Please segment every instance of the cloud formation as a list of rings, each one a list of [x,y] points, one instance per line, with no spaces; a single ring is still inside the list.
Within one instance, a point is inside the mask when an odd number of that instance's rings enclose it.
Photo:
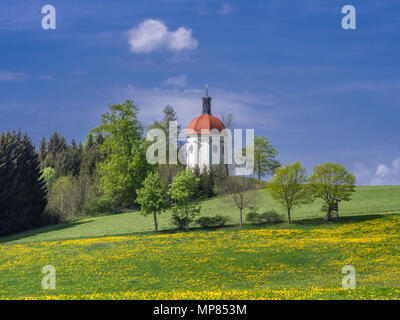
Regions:
[[[231,4],[227,3],[222,3],[221,7],[218,13],[221,15],[228,15],[232,14],[236,12],[237,8]]]
[[[131,85],[121,88],[113,89],[113,100],[121,101],[127,99],[133,99],[140,109],[140,117],[143,122],[148,124],[155,119],[159,119],[162,114],[163,108],[167,105],[172,105],[179,116],[178,122],[184,127],[196,116],[200,114],[202,110],[202,101],[201,99],[204,94],[204,89],[175,88],[161,87],[145,88]],[[273,111],[276,102],[275,97],[270,94],[257,94],[246,92],[239,92],[223,90],[216,88],[210,88],[209,93],[212,97],[212,112],[215,116],[219,116],[223,113],[232,112],[234,115],[234,126],[245,128],[254,128],[255,125],[267,125],[272,128],[277,125]],[[271,110],[270,116],[266,118],[260,116],[260,108],[267,110]]]
[[[375,169],[371,169],[364,165],[365,164],[357,163],[355,166],[354,174],[355,174],[360,185],[400,185],[400,156],[391,161],[390,164],[381,163],[377,165]]]
[[[21,72],[15,72],[4,70],[0,70],[0,81],[10,81],[14,82],[25,81],[29,76],[28,74]]]
[[[130,48],[133,53],[149,53],[154,51],[163,50],[178,52],[185,50],[189,50],[197,48],[198,42],[192,35],[192,30],[180,26],[176,31],[169,31],[166,25],[160,20],[147,19],[141,23],[137,27],[133,27],[128,33]]]
[[[373,177],[371,181],[372,186],[373,185],[385,185],[400,184],[400,157],[393,160],[390,165],[383,164],[379,164],[376,169]]]
[[[187,86],[187,78],[185,75],[181,75],[179,76],[167,78],[163,83],[163,87],[168,87],[183,88]]]

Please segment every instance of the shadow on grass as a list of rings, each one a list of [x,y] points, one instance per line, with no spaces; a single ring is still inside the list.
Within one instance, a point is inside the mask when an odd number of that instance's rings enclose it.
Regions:
[[[331,225],[339,225],[349,223],[359,222],[381,218],[383,218],[383,216],[378,214],[374,214],[370,215],[366,215],[348,216],[339,217],[338,219],[333,219],[330,221],[328,221],[324,218],[315,218],[296,220],[292,221],[292,225],[312,226]]]
[[[283,229],[301,227],[308,228],[321,227],[325,228],[336,227],[348,223],[360,222],[382,218],[385,216],[378,214],[373,214],[369,215],[345,216],[329,221],[323,218],[314,218],[295,220],[289,226],[288,221],[276,223],[269,223],[260,225],[244,224],[241,229],[238,224],[228,224],[223,226],[211,227],[191,227],[188,231],[174,228],[160,230],[156,233],[148,230],[146,231],[126,233],[115,234],[96,236],[66,237],[58,240],[80,239],[106,237],[119,237],[148,235],[164,235],[180,233],[203,232],[209,232],[221,230],[228,231],[263,229]],[[87,220],[83,221],[75,221],[58,225],[51,225],[0,238],[0,244],[11,241],[19,240],[37,235],[43,233],[51,232],[64,229],[91,222],[93,220]],[[37,240],[40,241],[48,241],[46,240]],[[34,239],[32,242],[36,242]]]
[[[35,236],[39,234],[56,231],[64,229],[73,227],[79,225],[91,222],[91,220],[88,220],[84,221],[74,221],[56,225],[49,225],[29,230],[19,233],[2,237],[0,239],[0,243],[2,243],[19,240],[29,237]]]

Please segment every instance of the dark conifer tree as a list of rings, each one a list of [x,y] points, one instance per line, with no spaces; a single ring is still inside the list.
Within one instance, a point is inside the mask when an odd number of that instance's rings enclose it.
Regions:
[[[46,139],[47,138],[43,137],[40,143],[39,148],[39,158],[40,164],[42,171],[45,167],[45,162],[47,154],[47,144]]]
[[[2,235],[20,231],[41,225],[41,216],[46,205],[46,192],[45,183],[41,178],[41,172],[39,158],[31,141],[27,134],[15,133],[8,132],[0,136],[0,234]]]

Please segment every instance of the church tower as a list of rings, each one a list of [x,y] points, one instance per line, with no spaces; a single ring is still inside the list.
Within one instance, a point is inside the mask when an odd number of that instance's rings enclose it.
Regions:
[[[206,92],[202,99],[202,114],[193,119],[189,124],[186,131],[187,139],[187,170],[193,170],[198,164],[200,171],[208,170],[213,165],[225,164],[224,143],[224,133],[222,132],[225,128],[222,122],[217,118],[211,114],[211,102],[212,98],[208,95],[208,86],[206,86]]]

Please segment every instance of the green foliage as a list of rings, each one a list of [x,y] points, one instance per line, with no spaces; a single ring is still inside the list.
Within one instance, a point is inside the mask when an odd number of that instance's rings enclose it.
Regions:
[[[274,210],[270,210],[262,213],[259,213],[255,211],[248,213],[246,217],[246,221],[252,224],[257,225],[263,225],[269,223],[275,223],[282,222],[282,217]]]
[[[215,191],[214,187],[215,183],[215,176],[213,170],[208,169],[202,170],[200,173],[200,169],[198,165],[196,165],[192,171],[193,175],[197,178],[199,178],[199,189],[197,194],[198,198],[209,198],[215,195]]]
[[[313,193],[314,197],[320,197],[325,203],[325,207],[322,208],[327,212],[326,216],[327,220],[331,220],[332,216],[331,215],[334,204],[338,201],[347,201],[351,200],[351,196],[355,191],[356,178],[353,174],[347,171],[343,165],[330,162],[313,167],[313,172],[309,180],[309,186]]]
[[[98,175],[94,174],[91,176],[81,173],[76,178],[71,175],[58,178],[48,194],[48,205],[45,211],[54,218],[59,223],[68,220],[74,219],[81,215],[104,213],[114,213],[119,211],[117,200],[112,195],[100,193],[98,189],[99,179]]]
[[[160,129],[164,132],[166,140],[165,150],[166,152],[166,164],[158,164],[158,170],[162,179],[163,179],[167,187],[171,183],[173,178],[180,170],[185,169],[185,166],[180,163],[174,164],[169,163],[169,138],[170,130],[169,125],[171,121],[177,121],[178,117],[173,107],[167,104],[163,111],[163,117],[161,121],[155,120],[148,128],[148,130],[155,129]],[[180,126],[177,126],[177,131],[180,131]]]
[[[41,140],[39,148],[39,156],[41,168],[51,167],[51,168],[55,169],[57,177],[68,175],[76,176],[79,175],[83,154],[83,147],[80,143],[78,146],[74,139],[72,141],[70,147],[67,143],[65,138],[56,132],[50,137],[48,144],[45,138]]]
[[[72,177],[68,176],[64,176],[57,179],[52,188],[49,194],[49,198],[48,202],[47,211],[53,216],[57,218],[58,222],[63,222],[70,219],[75,218],[78,207],[78,201],[79,193],[74,182],[76,181]]]
[[[302,166],[300,162],[296,162],[293,164],[287,164],[280,168],[276,169],[275,173],[271,180],[269,181],[267,189],[273,199],[279,202],[287,210],[289,223],[291,223],[291,211],[293,207],[311,202],[311,196],[309,188],[307,186],[307,180],[306,169]]]
[[[36,152],[27,134],[22,135],[21,132],[8,132],[0,134],[0,235],[3,235],[35,227],[42,223],[42,216],[46,203],[46,191],[45,182],[41,177],[40,163]]]
[[[49,192],[54,184],[57,178],[56,176],[56,172],[53,168],[49,167],[47,167],[43,169],[41,177],[45,182],[48,193]]]
[[[217,216],[211,217],[206,216],[198,218],[195,222],[204,228],[211,227],[221,227],[225,225],[229,220],[229,217],[220,215],[215,215]]]
[[[102,196],[90,198],[84,208],[85,213],[89,215],[94,215],[102,213],[107,213],[109,214],[116,213],[120,212],[117,201],[116,200],[112,195],[107,194]]]
[[[87,141],[83,148],[82,160],[81,162],[80,173],[85,175],[90,176],[94,175],[99,163],[103,161],[104,156],[100,150],[103,143],[103,138],[100,134],[95,136],[90,133],[87,137]]]
[[[258,179],[262,179],[261,178],[271,174],[278,168],[281,166],[278,160],[276,160],[276,156],[279,152],[273,148],[270,142],[265,135],[260,137],[254,136],[254,169]]]
[[[47,143],[45,138],[44,136],[41,140],[39,147],[38,158],[40,163],[41,169],[44,169],[45,167],[45,161],[47,154]]]
[[[198,194],[199,178],[194,177],[194,175],[189,171],[182,171],[174,177],[172,182],[168,193],[171,198],[174,202],[172,207],[173,215],[173,221],[175,225],[179,228],[183,228],[183,221],[185,222],[184,226],[188,231],[190,222],[192,222],[194,217],[198,214],[200,210],[200,206],[194,204],[194,201]]]
[[[158,172],[149,172],[149,173],[144,182],[142,188],[137,191],[137,197],[136,201],[141,207],[141,214],[146,215],[153,214],[155,227],[155,232],[159,231],[158,230],[157,215],[167,208],[168,204],[167,200],[167,196],[164,185],[163,181]]]
[[[101,185],[102,189],[105,194],[112,194],[122,206],[128,207],[132,207],[136,198],[136,190],[140,189],[150,167],[146,159],[143,136],[143,129],[141,124],[137,117],[138,111],[138,107],[134,105],[133,100],[128,100],[123,103],[110,106],[110,111],[103,114],[101,125],[93,129],[91,133],[101,135],[105,139],[101,146],[101,150],[105,157],[104,162],[100,163],[99,168],[101,175]]]

